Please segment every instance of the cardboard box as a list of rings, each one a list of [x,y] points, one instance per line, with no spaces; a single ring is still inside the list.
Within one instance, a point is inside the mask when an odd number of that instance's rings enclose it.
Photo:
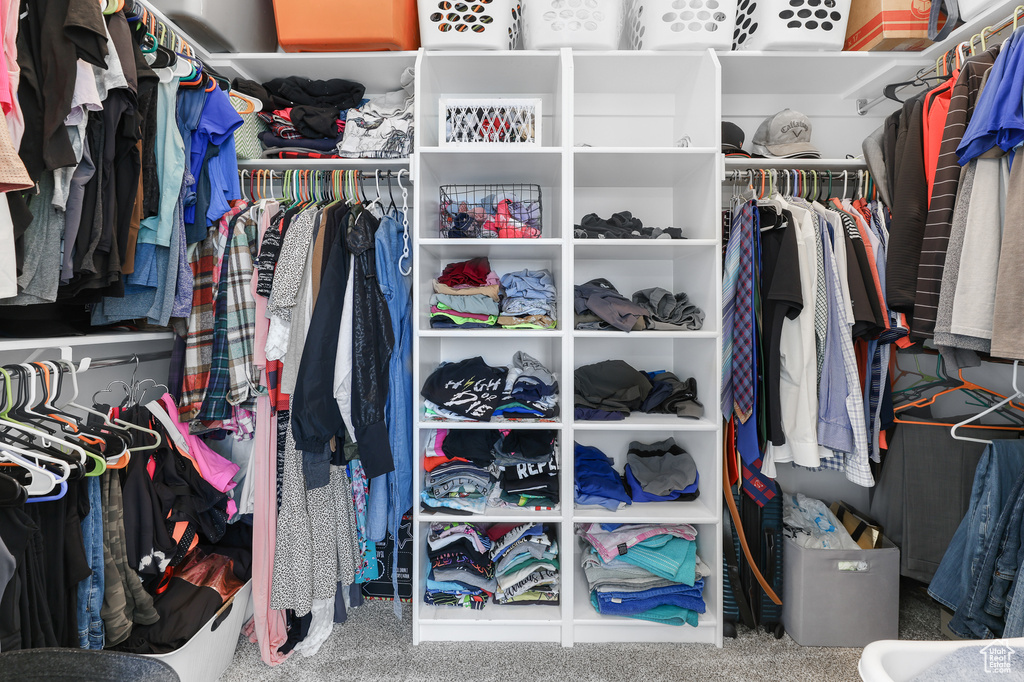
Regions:
[[[928,22],[931,5],[931,0],[852,0],[844,51],[920,51],[933,43],[928,38]],[[940,27],[944,20],[940,19]]]
[[[865,515],[855,510],[842,501],[831,503],[830,509],[836,516],[850,534],[854,541],[863,549],[874,549],[879,546],[882,536],[882,527]]]

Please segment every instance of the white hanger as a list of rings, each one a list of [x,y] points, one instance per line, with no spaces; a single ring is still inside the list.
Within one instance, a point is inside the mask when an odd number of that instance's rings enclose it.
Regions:
[[[0,445],[0,460],[12,461],[20,464],[24,460],[32,461],[33,460],[46,462],[55,465],[61,469],[61,475],[58,476],[52,472],[46,471],[54,477],[56,483],[68,480],[71,473],[71,467],[66,461],[47,455],[32,451],[8,443],[4,443]]]
[[[1024,397],[1024,392],[1018,386],[1018,369],[1019,361],[1015,360],[1012,383],[1014,393],[1007,398],[978,414],[956,424],[951,429],[951,437],[958,440],[972,442],[991,444],[991,440],[978,439],[960,435],[957,432],[958,428],[977,421],[983,417],[993,412],[1014,401]]]
[[[6,451],[6,445],[4,450],[0,450],[0,460],[10,461],[27,470],[32,474],[31,482],[25,487],[29,496],[41,496],[49,493],[65,479],[61,479],[51,472],[21,457]]]

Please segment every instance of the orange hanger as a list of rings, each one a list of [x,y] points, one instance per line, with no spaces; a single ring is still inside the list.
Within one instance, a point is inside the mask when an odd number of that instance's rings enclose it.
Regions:
[[[924,407],[932,405],[938,397],[960,390],[973,390],[990,394],[1004,401],[1007,397],[988,388],[964,379],[962,369],[959,369],[957,375],[962,384],[938,392],[931,396],[899,406],[894,409],[894,421],[903,424],[911,424],[931,426],[939,426],[950,427],[948,423],[901,419],[898,416],[901,411],[916,407]],[[975,424],[964,424],[960,428],[972,428],[1011,431],[1024,431],[1024,427],[1006,426],[995,426]],[[1010,401],[1007,406],[1024,412],[1024,407]]]

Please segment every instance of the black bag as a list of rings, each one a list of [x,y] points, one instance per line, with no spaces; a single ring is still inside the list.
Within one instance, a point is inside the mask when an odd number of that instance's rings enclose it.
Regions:
[[[392,583],[392,567],[396,544],[389,532],[385,541],[376,542],[377,559],[379,570],[379,578],[362,584],[362,592],[365,598],[393,600],[394,594]],[[400,600],[405,601],[411,600],[413,591],[412,580],[413,546],[411,513],[402,516],[399,530],[398,555],[398,588]]]
[[[733,531],[732,518],[726,508],[724,519],[724,610],[728,636],[736,637],[735,624],[740,622],[751,628],[762,626],[778,638],[783,637],[782,607],[774,603],[761,587],[741,549],[737,534]],[[783,511],[781,495],[777,495],[762,508],[751,499],[737,490],[734,495],[747,544],[761,574],[779,597],[783,599]]]

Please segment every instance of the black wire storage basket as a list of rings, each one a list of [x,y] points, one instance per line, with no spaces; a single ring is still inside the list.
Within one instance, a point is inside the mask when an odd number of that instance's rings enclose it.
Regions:
[[[493,184],[489,185],[445,185],[440,187],[440,217],[439,230],[441,238],[540,238],[542,234],[542,213],[541,186],[531,184]]]

